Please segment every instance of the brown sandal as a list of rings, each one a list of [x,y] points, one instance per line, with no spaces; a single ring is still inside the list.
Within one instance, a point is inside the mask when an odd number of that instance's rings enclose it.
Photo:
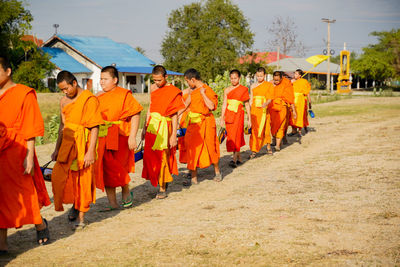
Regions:
[[[165,191],[163,192],[158,192],[156,196],[156,199],[163,199],[167,198],[167,192]]]

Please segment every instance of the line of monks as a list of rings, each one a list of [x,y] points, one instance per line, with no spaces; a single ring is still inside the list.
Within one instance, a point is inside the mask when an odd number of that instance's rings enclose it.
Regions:
[[[142,107],[135,99],[129,90],[118,87],[118,71],[114,66],[102,68],[100,83],[104,91],[96,96],[89,91],[80,88],[74,75],[67,71],[61,71],[57,77],[57,85],[65,95],[60,102],[61,120],[57,142],[51,158],[56,161],[51,176],[55,211],[63,211],[63,204],[73,204],[68,213],[68,220],[72,223],[74,231],[85,228],[85,214],[96,199],[96,187],[106,192],[110,204],[101,211],[132,207],[133,197],[129,189],[130,173],[135,171],[134,151],[137,147],[136,139]],[[141,137],[144,142],[142,177],[150,181],[153,186],[159,186],[158,199],[167,197],[168,184],[173,181],[173,174],[178,175],[176,155],[177,145],[180,151],[179,160],[186,165],[190,173],[183,185],[197,184],[197,168],[205,168],[213,165],[215,170],[215,181],[220,182],[223,178],[219,168],[220,146],[215,119],[212,112],[218,107],[218,95],[201,80],[199,72],[192,68],[183,73],[189,88],[182,91],[167,82],[167,74],[164,66],[156,65],[152,72],[153,82],[150,103]],[[49,243],[50,237],[46,220],[41,217],[40,208],[51,204],[34,150],[35,137],[43,136],[44,128],[34,89],[13,82],[11,78],[11,66],[6,58],[0,56],[0,246],[0,254],[8,253],[7,228],[18,228],[25,224],[35,224],[38,244],[43,245]],[[248,116],[247,127],[251,129],[250,146],[252,159],[266,143],[268,153],[272,153],[271,146],[271,134],[276,140],[276,151],[280,151],[280,144],[290,123],[295,131],[307,126],[307,97],[310,85],[301,77],[301,71],[297,72],[296,80],[293,84],[279,72],[274,72],[274,84],[265,81],[265,71],[262,67],[256,72],[257,82],[251,89],[250,95],[248,88],[240,84],[240,73],[237,69],[230,72],[231,86],[225,89],[220,123],[227,131],[227,152],[234,152],[230,167],[241,165],[240,150],[244,144],[244,108]],[[116,187],[122,188],[122,200],[119,206],[116,196]],[[177,138],[178,127],[186,129],[185,135]]]

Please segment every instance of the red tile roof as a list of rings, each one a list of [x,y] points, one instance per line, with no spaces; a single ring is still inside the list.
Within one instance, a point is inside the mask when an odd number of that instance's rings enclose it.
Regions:
[[[38,46],[41,47],[43,43],[43,40],[37,38],[37,37],[30,35],[25,35],[21,37],[21,40],[24,41],[30,41],[34,43]]]
[[[262,61],[266,64],[277,61],[277,52],[257,52],[250,55],[246,55],[240,58],[239,61],[240,64],[247,63],[251,63],[249,62],[254,61],[256,63],[258,63]],[[292,58],[293,57],[289,56],[280,53],[279,56],[280,59],[288,58]]]

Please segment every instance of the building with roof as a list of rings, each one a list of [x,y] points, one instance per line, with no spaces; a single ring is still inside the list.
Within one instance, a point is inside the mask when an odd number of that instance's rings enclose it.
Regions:
[[[277,61],[278,59],[281,60],[285,58],[290,58],[292,57],[281,53],[273,52],[256,52],[249,55],[246,55],[240,58],[239,61],[240,64],[253,62],[256,63],[262,63],[266,64]]]
[[[49,89],[54,84],[54,80],[57,74],[62,70],[67,70],[74,74],[82,88],[91,90],[96,93],[102,90],[100,84],[100,74],[103,67],[111,65],[115,66],[119,72],[119,86],[129,89],[133,92],[142,93],[145,91],[145,85],[144,74],[151,74],[154,62],[130,46],[124,43],[118,43],[106,37],[83,36],[59,34],[53,36],[43,44],[42,50],[52,56],[51,60],[58,68],[48,80]],[[168,71],[168,75],[183,75],[180,73]]]
[[[325,61],[321,63],[314,68],[313,69],[313,65],[306,61],[306,58],[285,58],[285,59],[267,64],[267,66],[273,67],[275,70],[279,70],[284,72],[290,75],[298,69],[300,69],[305,72],[308,72],[304,78],[310,81],[312,77],[315,78],[319,81],[326,83],[327,70],[329,62]],[[333,86],[337,80],[338,76],[340,72],[340,65],[330,62],[331,86]]]
[[[42,39],[40,39],[33,35],[25,35],[20,38],[23,41],[33,42],[35,45],[39,47],[43,45],[43,43],[44,43]]]
[[[287,58],[280,60],[278,64],[278,62],[273,62],[268,64],[268,66],[270,66],[278,70],[280,70],[286,72],[295,72],[297,68],[298,69],[302,69],[305,73],[305,71],[310,70],[309,74],[310,73],[315,74],[322,74],[326,75],[327,73],[328,62],[326,61],[323,62],[318,65],[314,68],[313,69],[313,65],[306,61],[306,58]],[[340,72],[340,65],[330,62],[330,69],[331,75],[338,75]]]

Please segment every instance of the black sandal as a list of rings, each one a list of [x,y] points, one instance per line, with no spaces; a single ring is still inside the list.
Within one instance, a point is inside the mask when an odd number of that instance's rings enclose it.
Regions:
[[[191,178],[187,178],[186,180],[182,182],[182,185],[187,187],[192,185]]]
[[[50,235],[48,227],[48,223],[46,219],[43,218],[44,223],[45,221],[46,227],[47,228],[38,231],[38,230],[36,231],[37,243],[40,245],[45,245],[49,243],[50,239]],[[47,239],[45,242],[44,239]],[[40,242],[41,241],[43,242]]]
[[[73,207],[71,207],[71,209],[69,211],[68,216],[68,220],[71,222],[75,221],[78,218],[79,214],[79,210],[78,210]]]
[[[236,168],[237,166],[236,162],[234,162],[233,160],[229,162],[229,166],[233,168]]]

